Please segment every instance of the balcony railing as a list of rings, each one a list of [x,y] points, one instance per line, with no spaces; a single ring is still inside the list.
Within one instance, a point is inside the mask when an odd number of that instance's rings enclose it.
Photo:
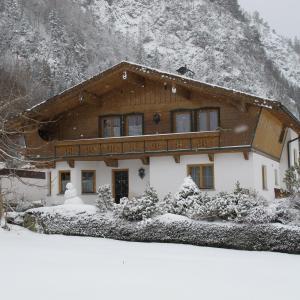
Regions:
[[[54,158],[58,159],[69,158],[87,157],[108,156],[120,156],[124,155],[128,156],[147,155],[162,153],[169,153],[192,152],[212,148],[218,148],[220,144],[220,136],[219,132],[198,132],[196,133],[186,133],[166,134],[148,135],[132,137],[126,137],[104,138],[84,140],[58,141],[54,143]]]

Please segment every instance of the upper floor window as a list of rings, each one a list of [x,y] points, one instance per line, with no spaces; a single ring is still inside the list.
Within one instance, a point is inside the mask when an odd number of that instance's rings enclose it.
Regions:
[[[126,120],[126,135],[131,136],[136,136],[143,135],[143,115],[141,114],[133,114],[131,115],[127,115]]]
[[[202,109],[197,112],[197,127],[198,131],[214,131],[218,129],[219,127],[219,110],[217,109]]]
[[[175,112],[173,115],[173,120],[174,132],[179,133],[187,132],[191,132],[192,130],[192,115],[190,111],[184,112],[186,111],[181,111],[183,112]]]
[[[119,116],[107,116],[109,117],[104,117],[101,119],[102,137],[106,138],[109,137],[117,137],[121,136],[121,117]]]

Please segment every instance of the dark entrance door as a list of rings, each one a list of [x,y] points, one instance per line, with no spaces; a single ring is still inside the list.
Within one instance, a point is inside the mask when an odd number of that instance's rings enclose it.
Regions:
[[[114,170],[114,191],[115,201],[116,203],[120,203],[120,199],[124,197],[128,197],[129,186],[128,177],[128,170],[119,170],[121,171],[116,170],[115,172]]]

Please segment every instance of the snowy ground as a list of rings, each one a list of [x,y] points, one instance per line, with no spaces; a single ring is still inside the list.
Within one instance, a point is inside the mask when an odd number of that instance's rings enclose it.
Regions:
[[[0,283],[1,299],[43,300],[112,299],[156,299],[207,299],[254,300],[299,299],[299,292],[298,288],[300,264],[300,256],[261,252],[251,252],[206,248],[184,245],[132,243],[92,238],[39,235],[14,226],[12,232],[6,232],[0,229]]]

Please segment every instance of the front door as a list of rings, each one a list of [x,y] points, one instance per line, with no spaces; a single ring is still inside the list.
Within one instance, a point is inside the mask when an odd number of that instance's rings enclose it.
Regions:
[[[116,203],[120,203],[120,199],[124,197],[128,197],[129,186],[128,179],[128,170],[115,170],[114,173],[114,193],[115,201]]]

